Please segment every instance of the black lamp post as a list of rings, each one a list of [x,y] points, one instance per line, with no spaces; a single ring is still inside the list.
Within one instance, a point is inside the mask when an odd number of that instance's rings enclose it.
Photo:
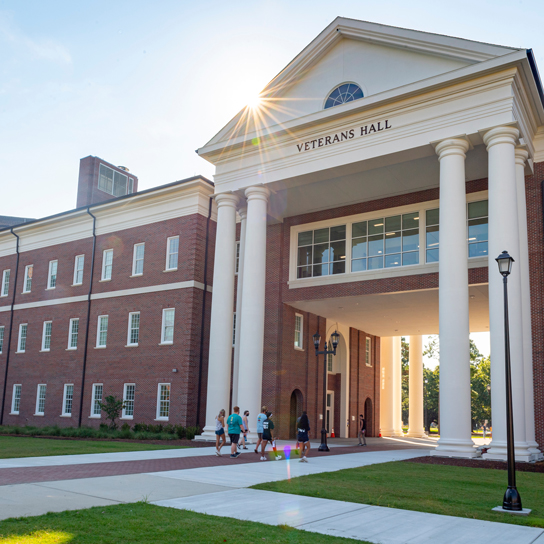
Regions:
[[[507,425],[507,453],[508,475],[508,486],[503,499],[503,509],[511,511],[522,511],[522,505],[521,498],[516,487],[515,470],[514,434],[513,421],[511,373],[509,334],[508,305],[507,278],[511,272],[512,264],[515,260],[504,250],[496,260],[498,264],[500,273],[503,277],[504,293],[504,325],[505,347],[505,358]]]
[[[315,348],[316,357],[322,354],[324,355],[324,365],[323,388],[323,426],[321,432],[321,443],[317,451],[329,451],[327,444],[326,414],[327,380],[327,355],[331,354],[336,356],[336,351],[339,341],[339,335],[336,331],[331,335],[330,339],[333,349],[328,351],[327,346],[327,342],[325,342],[325,346],[323,351],[319,351],[321,337],[318,331],[313,336],[313,340]]]

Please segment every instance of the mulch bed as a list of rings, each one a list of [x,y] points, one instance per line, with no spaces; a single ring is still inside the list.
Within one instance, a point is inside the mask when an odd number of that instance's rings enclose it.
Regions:
[[[477,468],[507,470],[507,465],[506,461],[495,461],[479,459],[467,459],[445,458],[430,456],[425,456],[406,460],[402,462],[456,466],[473,468]],[[544,473],[544,462],[539,462],[535,463],[516,463],[516,471],[525,472]]]

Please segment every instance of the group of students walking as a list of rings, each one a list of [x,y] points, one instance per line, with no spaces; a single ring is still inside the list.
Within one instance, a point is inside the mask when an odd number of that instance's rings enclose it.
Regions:
[[[222,409],[216,417],[216,455],[221,457],[221,448],[226,445],[225,425],[227,429],[231,444],[231,458],[237,458],[240,454],[239,449],[248,449],[246,444],[249,431],[249,411],[245,410],[243,418],[240,414],[240,408],[235,406],[231,415],[225,420],[226,411]],[[271,443],[275,460],[281,460],[282,456],[277,450],[273,435],[274,423],[272,419],[272,414],[264,405],[257,417],[257,432],[258,438],[254,452],[261,455],[260,460],[267,461],[266,450],[267,444]],[[310,449],[309,432],[310,428],[308,414],[304,412],[297,422],[297,449],[300,444],[300,462],[307,462],[307,455]]]

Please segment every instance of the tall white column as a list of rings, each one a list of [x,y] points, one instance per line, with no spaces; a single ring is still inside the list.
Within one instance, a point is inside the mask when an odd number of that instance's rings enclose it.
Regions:
[[[239,198],[232,194],[218,194],[215,198],[218,209],[213,281],[213,289],[211,313],[206,416],[206,423],[202,437],[215,439],[215,417],[221,409],[229,410],[232,349],[232,335],[234,292],[236,216],[236,208]]]
[[[393,417],[393,432],[392,436],[404,436],[402,425],[402,369],[401,346],[401,337],[393,337],[393,375],[392,401]]]
[[[506,459],[506,403],[505,380],[504,313],[503,279],[499,272],[495,259],[505,249],[515,260],[508,281],[508,293],[513,414],[516,460],[530,460],[531,456],[525,433],[526,424],[525,415],[525,387],[523,353],[523,334],[521,300],[521,268],[515,154],[515,147],[520,133],[515,127],[495,127],[483,135],[488,152],[489,249],[489,304],[491,359],[492,439],[486,458],[493,459]]]
[[[448,139],[439,143],[436,148],[440,163],[440,208],[439,215],[440,237],[439,274],[439,328],[440,350],[440,437],[437,448],[431,453],[434,455],[456,457],[474,457],[476,453],[471,437],[471,396],[469,342],[469,307],[467,229],[465,178],[465,154],[470,145],[463,139]]]
[[[530,286],[528,240],[527,212],[525,180],[525,167],[529,152],[522,146],[517,146],[515,150],[517,202],[519,230],[520,249],[519,262],[521,282],[523,342],[523,357],[525,392],[526,440],[529,446],[530,451],[534,454],[536,459],[543,458],[535,438],[535,421],[534,398],[533,371],[532,342],[531,305]]]
[[[233,373],[233,381],[232,404],[234,406],[238,404],[238,390],[239,368],[240,346],[240,336],[242,314],[241,313],[242,302],[243,280],[244,259],[245,251],[245,242],[247,218],[247,209],[244,207],[239,210],[239,214],[241,219],[240,234],[240,244],[238,260],[237,292],[236,307],[235,347],[234,348]]]
[[[390,437],[394,434],[393,411],[392,403],[393,395],[393,337],[380,337],[380,368],[381,372],[380,389],[380,431],[382,436]]]
[[[241,314],[239,371],[238,384],[238,404],[242,413],[246,410],[250,411],[250,425],[251,435],[254,435],[256,430],[255,421],[261,407],[262,377],[264,336],[265,299],[267,207],[269,192],[264,186],[249,187],[245,192],[247,199],[247,219]]]
[[[425,437],[423,414],[423,360],[422,335],[410,336],[409,351],[409,428],[407,436],[412,437]]]

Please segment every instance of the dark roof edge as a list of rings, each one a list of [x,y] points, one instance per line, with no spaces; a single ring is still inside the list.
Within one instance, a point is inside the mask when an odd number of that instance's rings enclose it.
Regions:
[[[544,91],[542,83],[534,55],[532,49],[527,49],[526,52],[528,61],[534,78],[537,89],[543,108],[544,108]]]

